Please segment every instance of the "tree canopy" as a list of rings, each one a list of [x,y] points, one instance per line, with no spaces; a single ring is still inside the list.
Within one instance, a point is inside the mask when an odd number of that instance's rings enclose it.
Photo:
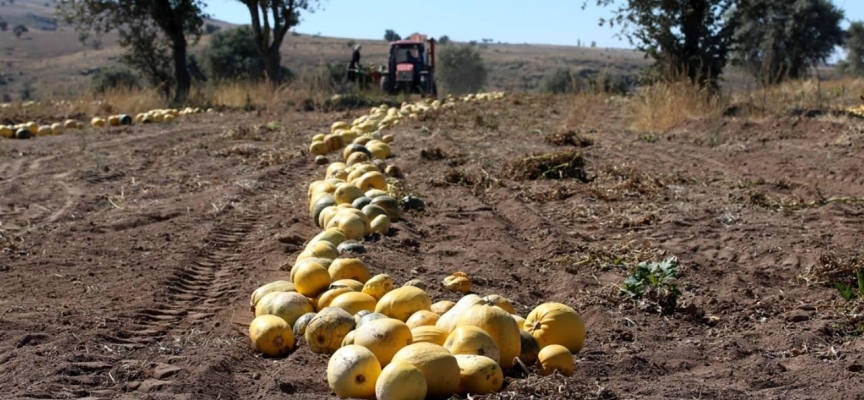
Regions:
[[[114,30],[119,32],[121,46],[127,50],[122,60],[146,76],[153,83],[164,88],[166,93],[170,93],[169,86],[174,85],[174,103],[183,103],[188,95],[191,85],[191,77],[187,64],[187,40],[197,41],[201,35],[205,17],[203,10],[204,3],[200,0],[62,0],[57,12],[65,21],[74,25],[80,34],[94,33],[98,35]]]
[[[301,12],[313,12],[320,1],[315,0],[237,0],[247,6],[251,17],[251,28],[254,35],[254,41],[259,54],[265,67],[266,75],[271,84],[276,85],[280,83],[282,78],[281,57],[280,49],[286,35],[291,28],[299,24]]]

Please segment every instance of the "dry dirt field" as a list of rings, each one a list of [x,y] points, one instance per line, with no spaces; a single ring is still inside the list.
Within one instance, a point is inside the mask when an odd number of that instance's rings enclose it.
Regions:
[[[400,284],[416,277],[427,282],[434,299],[457,299],[436,283],[458,269],[473,277],[475,293],[506,295],[522,316],[545,300],[571,304],[585,319],[589,336],[571,378],[508,377],[502,394],[478,398],[525,399],[859,399],[864,397],[864,345],[858,311],[841,299],[830,282],[852,283],[852,269],[862,266],[864,137],[861,122],[839,118],[693,121],[656,136],[641,136],[620,126],[621,105],[610,99],[598,117],[608,119],[608,128],[576,131],[585,141],[560,142],[573,107],[565,97],[512,95],[491,103],[463,105],[393,128],[395,157],[389,161],[403,169],[408,190],[427,200],[426,211],[408,211],[390,235],[368,243],[364,259],[376,273],[387,272]],[[257,399],[332,399],[326,380],[327,358],[312,354],[305,344],[284,360],[257,357],[247,338],[249,294],[259,285],[288,275],[278,269],[301,251],[303,242],[318,232],[307,212],[306,187],[324,172],[305,151],[309,138],[337,120],[350,120],[364,111],[339,113],[232,113],[183,117],[174,124],[85,131],[31,140],[0,140],[0,398]],[[618,287],[639,260],[658,261],[671,256],[679,257],[681,298],[676,309],[663,313],[620,295]],[[516,180],[510,165],[529,153],[581,152],[588,180]]]

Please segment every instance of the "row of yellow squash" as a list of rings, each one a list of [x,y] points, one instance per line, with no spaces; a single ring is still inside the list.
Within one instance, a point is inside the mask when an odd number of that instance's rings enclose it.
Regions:
[[[137,114],[135,118],[124,114],[110,116],[106,118],[96,117],[91,119],[90,126],[99,128],[109,126],[131,125],[133,121],[137,123],[166,122],[171,122],[179,116],[202,113],[203,109],[187,107],[181,110],[175,109],[159,109]],[[84,128],[81,123],[73,119],[68,119],[63,122],[40,125],[33,121],[12,125],[0,125],[0,137],[11,138],[28,138],[34,136],[40,136],[59,135],[68,130],[74,130]],[[206,112],[214,112],[211,108]]]
[[[375,137],[363,126],[371,119],[357,119],[351,126],[339,122],[331,127],[331,135],[340,130],[340,138],[347,132],[358,133],[342,153],[346,163],[333,163],[327,168],[326,179],[310,185],[310,212],[320,199],[332,194],[339,204],[325,207],[349,218],[354,214],[363,224],[363,234],[358,223],[333,225],[321,211],[315,221],[326,230],[310,241],[291,269],[290,281],[278,281],[259,287],[250,300],[257,317],[250,326],[250,336],[259,351],[272,356],[285,355],[293,349],[295,336],[303,335],[313,352],[332,354],[328,367],[328,382],[338,397],[418,398],[450,396],[455,393],[485,394],[499,390],[503,381],[503,370],[514,367],[517,358],[530,364],[539,359],[541,374],[558,371],[566,375],[573,372],[572,352],[579,352],[584,341],[585,331],[581,318],[571,307],[557,303],[543,304],[530,313],[527,320],[517,315],[507,299],[493,294],[484,298],[471,294],[455,303],[444,301],[432,304],[430,296],[420,287],[408,285],[394,290],[392,279],[384,273],[372,277],[368,267],[359,259],[339,257],[338,246],[347,240],[360,238],[367,233],[376,233],[359,214],[368,214],[351,206],[352,202],[364,194],[376,198],[386,196],[380,166],[366,160],[352,160],[351,145],[365,145]],[[455,274],[445,285],[460,282],[457,288],[468,290],[467,276]],[[461,100],[496,99],[496,95],[482,94]],[[373,182],[361,185],[366,192],[352,184],[358,180]],[[371,115],[390,113],[378,107]],[[364,144],[356,142],[358,138],[370,138]]]

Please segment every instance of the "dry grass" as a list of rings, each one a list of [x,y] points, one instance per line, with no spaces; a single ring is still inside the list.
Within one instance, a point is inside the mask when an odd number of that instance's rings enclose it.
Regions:
[[[836,113],[848,108],[862,103],[861,97],[864,93],[864,80],[857,78],[843,77],[841,78],[821,81],[814,79],[785,82],[781,84],[772,86],[741,90],[732,94],[731,98],[730,113],[734,112],[735,116],[754,118],[764,118],[788,115],[818,115]]]
[[[525,157],[517,161],[510,166],[509,175],[517,180],[557,179],[574,178],[578,179],[584,182],[588,181],[584,167],[585,163],[581,154],[577,151],[562,151],[562,152],[542,154],[533,154]]]
[[[715,118],[721,116],[724,104],[721,97],[687,81],[682,81],[667,83],[658,83],[638,89],[629,102],[629,108],[632,128],[641,132],[652,132],[665,131],[685,121],[695,118]]]

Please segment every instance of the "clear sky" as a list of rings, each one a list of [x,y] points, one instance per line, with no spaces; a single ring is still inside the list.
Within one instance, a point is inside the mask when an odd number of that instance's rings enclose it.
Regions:
[[[480,40],[486,38],[508,43],[576,45],[579,40],[586,46],[595,40],[600,47],[631,47],[625,40],[616,38],[617,29],[598,26],[599,18],[610,15],[610,9],[596,7],[591,0],[587,8],[582,10],[583,0],[542,0],[531,2],[512,0],[432,0],[423,2],[404,0],[323,0],[323,9],[311,14],[303,14],[303,20],[296,30],[308,34],[319,33],[324,36],[366,39],[382,39],[385,29],[392,29],[404,36],[417,31],[435,38],[445,34],[455,41]],[[248,9],[237,0],[207,0],[207,11],[216,18],[238,24],[250,23]],[[833,0],[844,11],[848,20],[864,20],[864,0]]]

